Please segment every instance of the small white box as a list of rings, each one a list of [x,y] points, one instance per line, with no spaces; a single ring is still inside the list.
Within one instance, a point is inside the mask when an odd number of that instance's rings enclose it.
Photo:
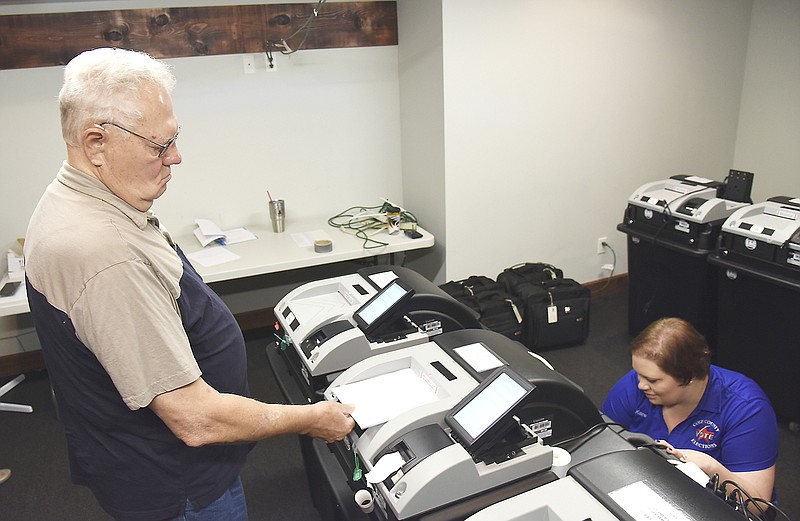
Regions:
[[[25,267],[24,256],[18,255],[12,250],[8,250],[8,256],[7,254],[8,262],[8,269],[9,273],[23,271]]]

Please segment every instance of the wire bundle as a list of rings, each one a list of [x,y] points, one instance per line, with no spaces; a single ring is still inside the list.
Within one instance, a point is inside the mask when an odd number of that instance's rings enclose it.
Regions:
[[[707,486],[710,490],[726,501],[731,507],[742,514],[743,519],[750,521],[771,521],[781,519],[791,521],[787,514],[771,502],[760,498],[754,498],[743,489],[734,481],[726,480],[719,484],[719,476],[715,474]],[[728,486],[734,487],[728,493]]]
[[[391,227],[389,215],[392,214],[392,219],[399,219],[399,229],[416,229],[417,218],[411,213],[393,205],[387,201],[381,205],[373,206],[353,206],[328,219],[329,225],[342,231],[356,236],[364,241],[364,249],[372,249],[386,246],[389,244],[372,237],[383,230],[387,230]]]
[[[290,55],[302,49],[310,33],[312,28],[310,24],[319,14],[323,6],[327,0],[318,0],[316,5],[313,9],[312,13],[301,26],[296,29],[290,36],[279,41],[269,40],[265,41],[266,47],[266,53],[269,69],[273,68],[273,49],[281,49],[280,53],[284,55]],[[306,31],[299,44],[293,49],[289,46],[288,40],[290,41],[302,31]]]

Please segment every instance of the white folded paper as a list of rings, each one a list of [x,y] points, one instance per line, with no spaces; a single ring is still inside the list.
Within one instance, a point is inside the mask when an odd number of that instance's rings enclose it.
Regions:
[[[212,243],[216,243],[222,245],[227,245],[256,239],[257,237],[243,227],[235,228],[230,230],[224,231],[212,221],[207,219],[196,219],[195,222],[199,227],[194,230],[194,234],[202,246],[205,247]]]

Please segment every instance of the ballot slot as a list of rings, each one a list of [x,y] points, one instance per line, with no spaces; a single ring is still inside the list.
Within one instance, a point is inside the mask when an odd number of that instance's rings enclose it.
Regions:
[[[311,359],[313,350],[323,345],[327,341],[335,337],[341,333],[355,327],[347,320],[341,320],[324,325],[313,333],[301,343],[300,348],[307,359]]]
[[[439,424],[428,424],[406,433],[399,439],[392,442],[386,450],[379,454],[378,462],[386,455],[396,453],[401,457],[403,462],[399,469],[388,476],[383,482],[387,489],[392,489],[398,480],[426,458],[455,443]]]

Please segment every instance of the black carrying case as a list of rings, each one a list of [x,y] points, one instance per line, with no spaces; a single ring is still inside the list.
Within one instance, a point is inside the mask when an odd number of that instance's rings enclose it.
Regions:
[[[496,278],[511,295],[518,298],[522,307],[523,320],[522,324],[521,341],[528,349],[536,350],[582,344],[589,335],[590,291],[573,279],[563,278],[563,271],[550,264],[537,262],[520,264],[506,269]]]
[[[508,293],[500,283],[488,277],[480,275],[475,275],[459,281],[450,281],[439,286],[443,290],[458,301],[463,303],[479,313],[479,321],[485,328],[499,333],[507,337],[522,342],[523,323],[522,300]]]
[[[522,336],[524,344],[530,349],[542,349],[582,344],[587,340],[589,330],[590,290],[572,279],[556,279],[543,282],[533,290],[528,292],[524,307],[524,316]]]
[[[506,269],[497,276],[497,282],[503,285],[506,291],[513,295],[522,296],[531,284],[539,284],[545,281],[563,278],[563,271],[553,265],[546,263],[537,262],[535,263],[524,263],[515,265]]]

